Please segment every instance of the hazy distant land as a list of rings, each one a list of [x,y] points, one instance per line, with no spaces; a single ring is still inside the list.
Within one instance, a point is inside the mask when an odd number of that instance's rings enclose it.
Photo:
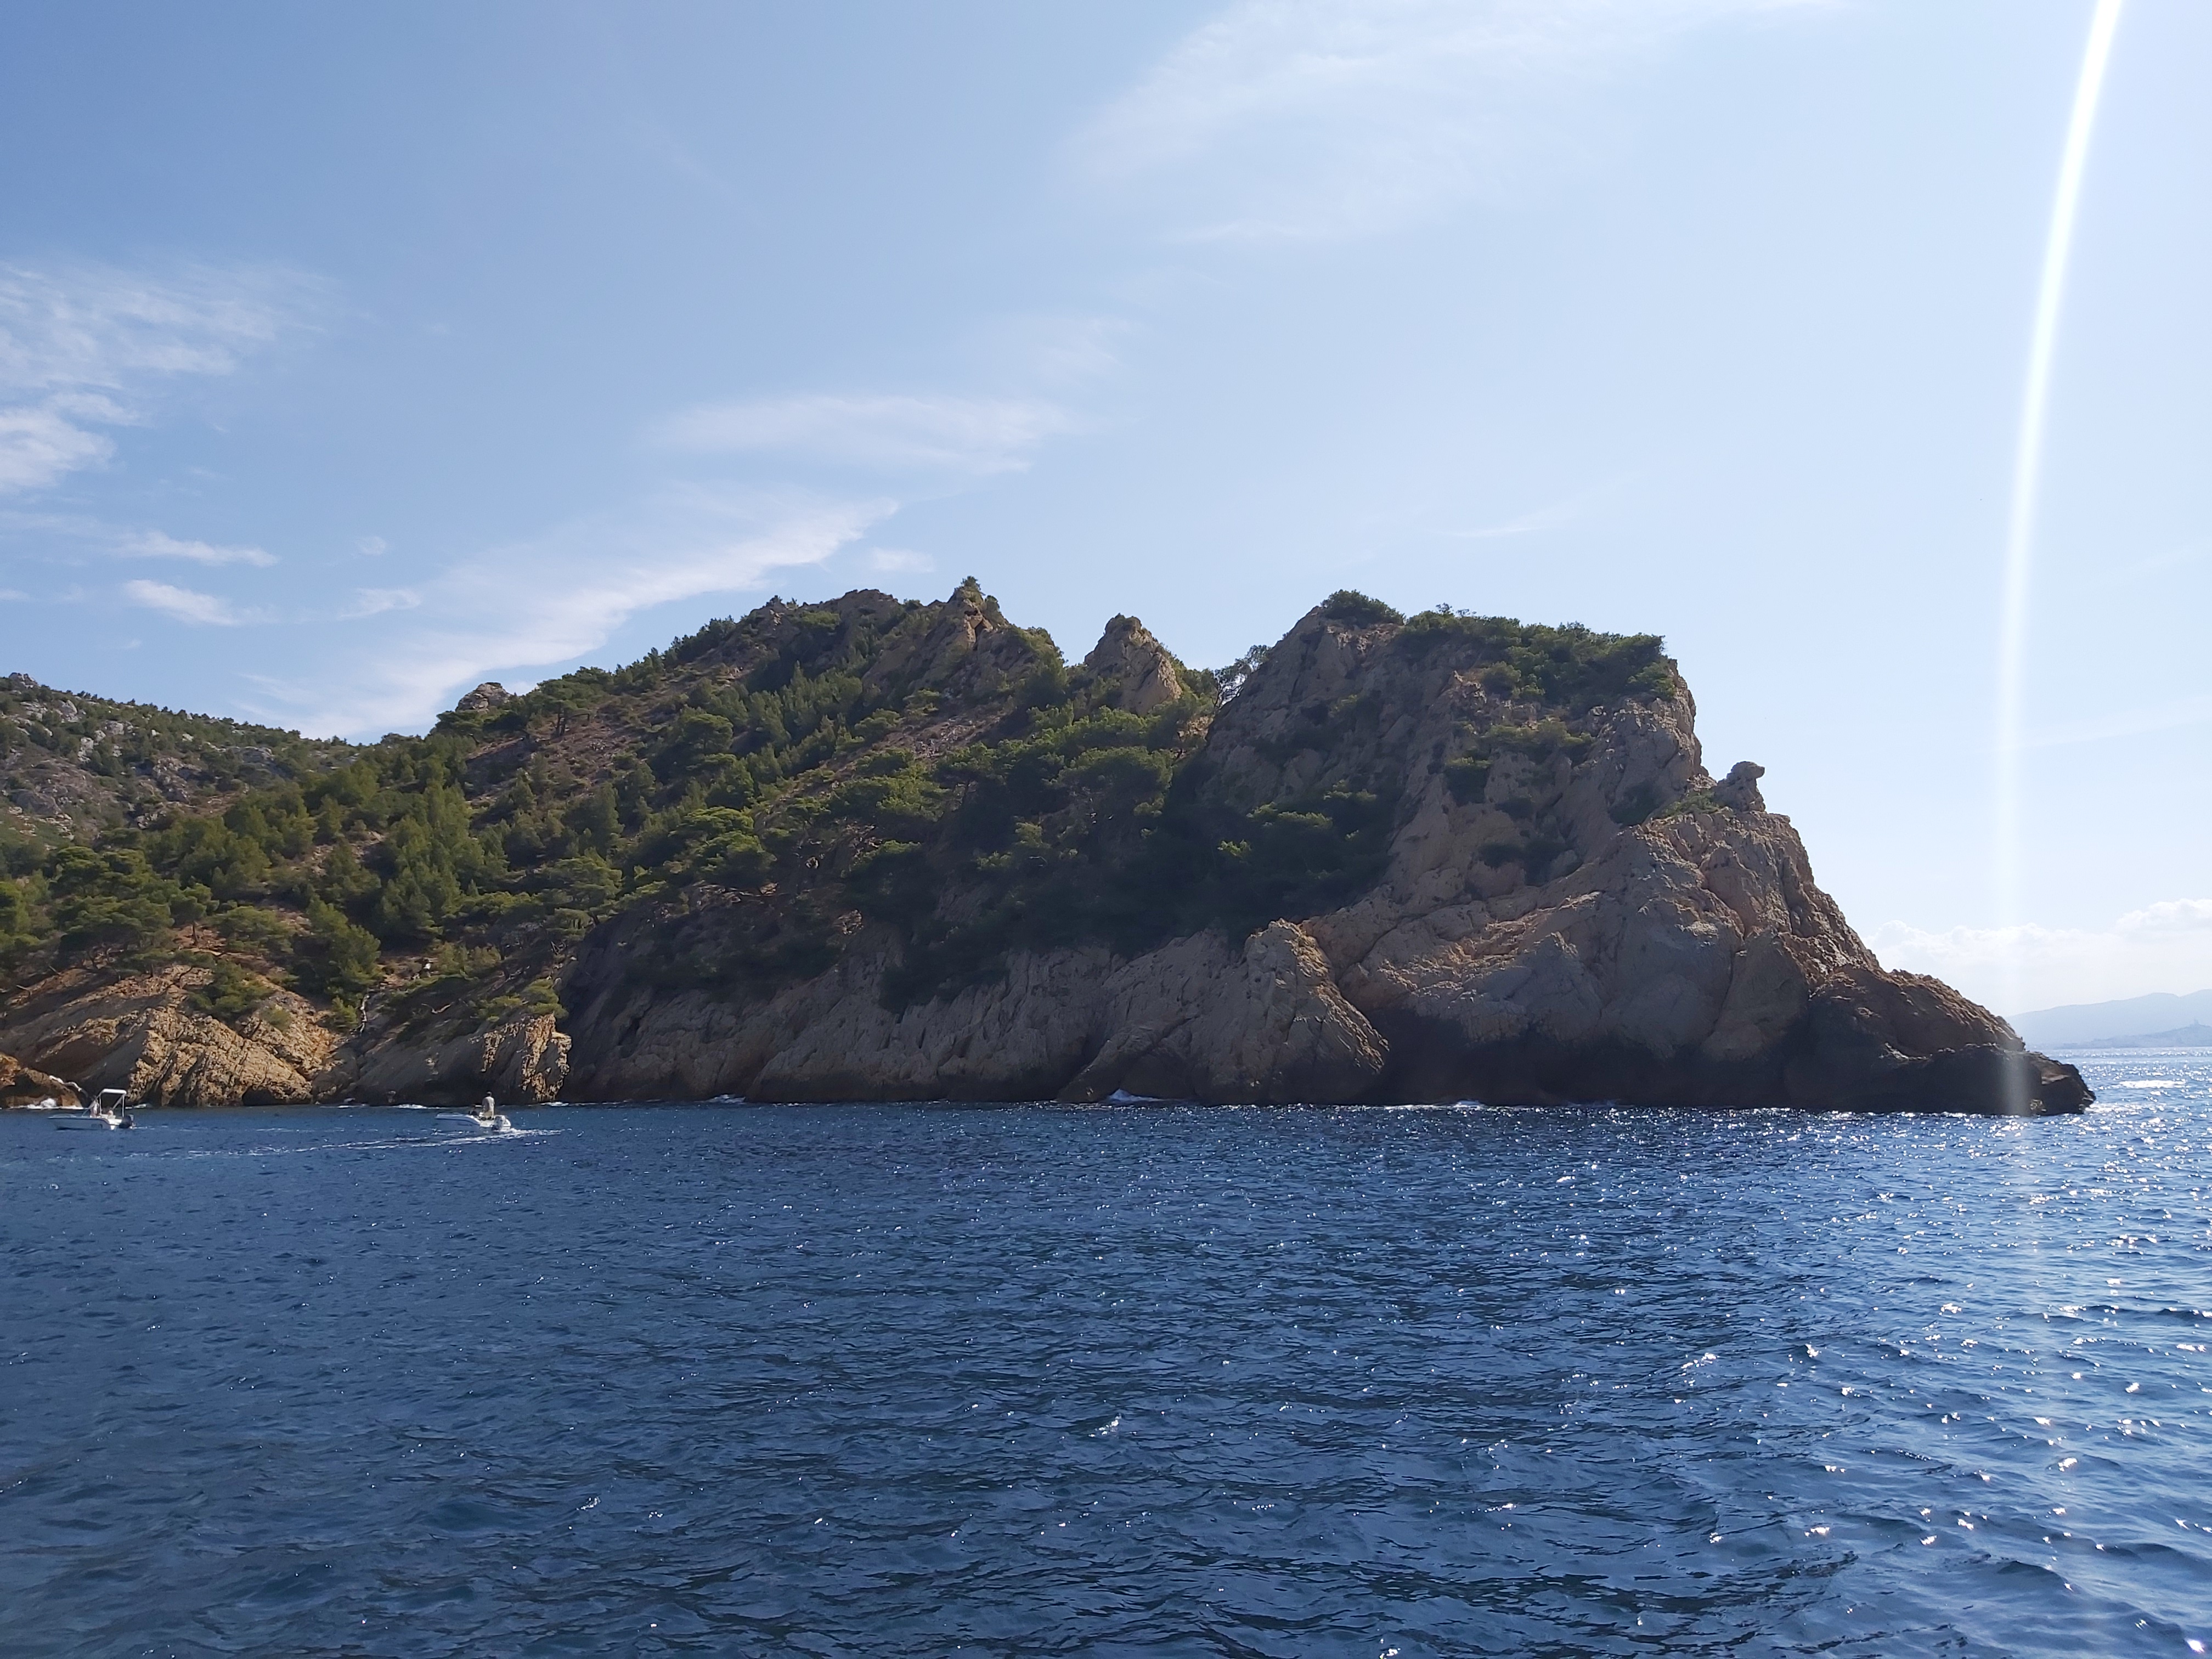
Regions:
[[[2057,1006],[2021,1014],[2010,1022],[2028,1047],[2045,1048],[2071,1046],[2188,1046],[2212,1042],[2212,988],[2185,995],[2160,993],[2106,1002]],[[2200,1034],[2192,1037],[2183,1034],[2192,1030]]]

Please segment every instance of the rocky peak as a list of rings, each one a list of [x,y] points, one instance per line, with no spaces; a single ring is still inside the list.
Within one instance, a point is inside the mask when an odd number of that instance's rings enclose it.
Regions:
[[[1150,714],[1186,694],[1177,661],[1137,617],[1119,614],[1109,622],[1098,643],[1084,660],[1084,668],[1102,683],[1115,686],[1115,701],[1119,708],[1140,714]]]
[[[511,701],[512,695],[500,683],[485,681],[461,697],[455,705],[456,712],[472,713],[497,708]]]
[[[1711,793],[1715,799],[1723,805],[1740,811],[1763,812],[1767,810],[1757,782],[1766,769],[1756,763],[1743,761],[1735,764],[1724,780],[1714,785]]]

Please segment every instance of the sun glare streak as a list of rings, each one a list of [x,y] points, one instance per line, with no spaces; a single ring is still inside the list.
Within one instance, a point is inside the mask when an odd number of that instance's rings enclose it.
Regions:
[[[1999,926],[2014,927],[2022,922],[2021,811],[2025,682],[2035,526],[2052,363],[2083,174],[2101,93],[2124,0],[2097,0],[2083,55],[2045,241],[2018,434],[2002,590],[1997,697],[1997,786],[1995,871]],[[2017,964],[2007,963],[2005,1006],[2017,1008]]]

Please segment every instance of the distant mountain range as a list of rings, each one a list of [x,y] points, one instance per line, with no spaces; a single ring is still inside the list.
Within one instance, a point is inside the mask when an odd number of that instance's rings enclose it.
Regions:
[[[2161,993],[2110,1002],[2060,1006],[2027,1012],[2013,1019],[2013,1025],[2031,1048],[2096,1044],[2101,1046],[2185,1046],[2212,1042],[2212,988],[2185,995]],[[2186,1029],[2203,1033],[2192,1038],[2182,1034]]]
[[[2081,1047],[2103,1048],[2212,1048],[2212,1025],[2198,1023],[2165,1032],[2100,1039],[2077,1045]]]

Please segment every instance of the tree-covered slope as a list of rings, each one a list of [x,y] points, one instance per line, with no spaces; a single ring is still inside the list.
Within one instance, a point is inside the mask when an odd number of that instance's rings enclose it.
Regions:
[[[616,671],[580,670],[517,696],[479,686],[425,735],[339,745],[17,687],[9,739],[32,768],[94,780],[63,805],[21,788],[0,885],[0,1050],[40,1070],[188,1104],[313,1098],[657,1097],[737,1091],[783,1098],[1177,1093],[1210,1100],[1483,1097],[2062,1110],[2089,1097],[2070,1070],[2024,1054],[2003,1024],[1934,981],[1886,973],[1817,885],[1793,828],[1765,810],[1748,763],[1717,782],[1702,767],[1689,696],[1658,640],[1437,611],[1410,617],[1346,592],[1218,673],[1184,668],[1134,619],[1117,617],[1079,663],[968,583],[934,605],[861,590],[818,605],[773,601]]]
[[[204,810],[227,794],[309,776],[343,758],[354,746],[339,742],[304,739],[295,732],[46,687],[23,673],[0,678],[0,845],[21,837],[47,844],[61,839],[91,840],[109,829],[159,822],[177,810]]]
[[[927,997],[1000,972],[1010,951],[1098,941],[1124,953],[1211,926],[1242,933],[1345,901],[1382,868],[1400,785],[1387,768],[1354,766],[1261,798],[1213,786],[1199,753],[1223,696],[1220,678],[1174,664],[1138,625],[1120,618],[1089,664],[1069,664],[1045,634],[1012,625],[971,582],[933,605],[860,591],[820,606],[776,602],[706,628],[619,671],[580,670],[516,696],[474,693],[426,736],[349,746],[14,684],[0,711],[17,775],[48,777],[63,763],[100,785],[32,794],[0,888],[0,950],[19,989],[67,967],[126,970],[182,961],[210,970],[198,1000],[217,1016],[245,1018],[279,986],[303,994],[347,1029],[373,999],[395,1020],[453,1029],[560,1006],[563,975],[586,934],[627,916],[625,972],[642,982],[758,996],[826,969],[862,929],[897,940],[887,999]],[[1560,723],[1601,697],[1671,697],[1676,681],[1656,641],[1431,612],[1411,620],[1348,593],[1331,603],[1346,624],[1387,624],[1402,653],[1477,669],[1518,722],[1472,736],[1452,781],[1477,786],[1492,748],[1577,741]],[[1361,753],[1357,697],[1316,714],[1308,746]]]

